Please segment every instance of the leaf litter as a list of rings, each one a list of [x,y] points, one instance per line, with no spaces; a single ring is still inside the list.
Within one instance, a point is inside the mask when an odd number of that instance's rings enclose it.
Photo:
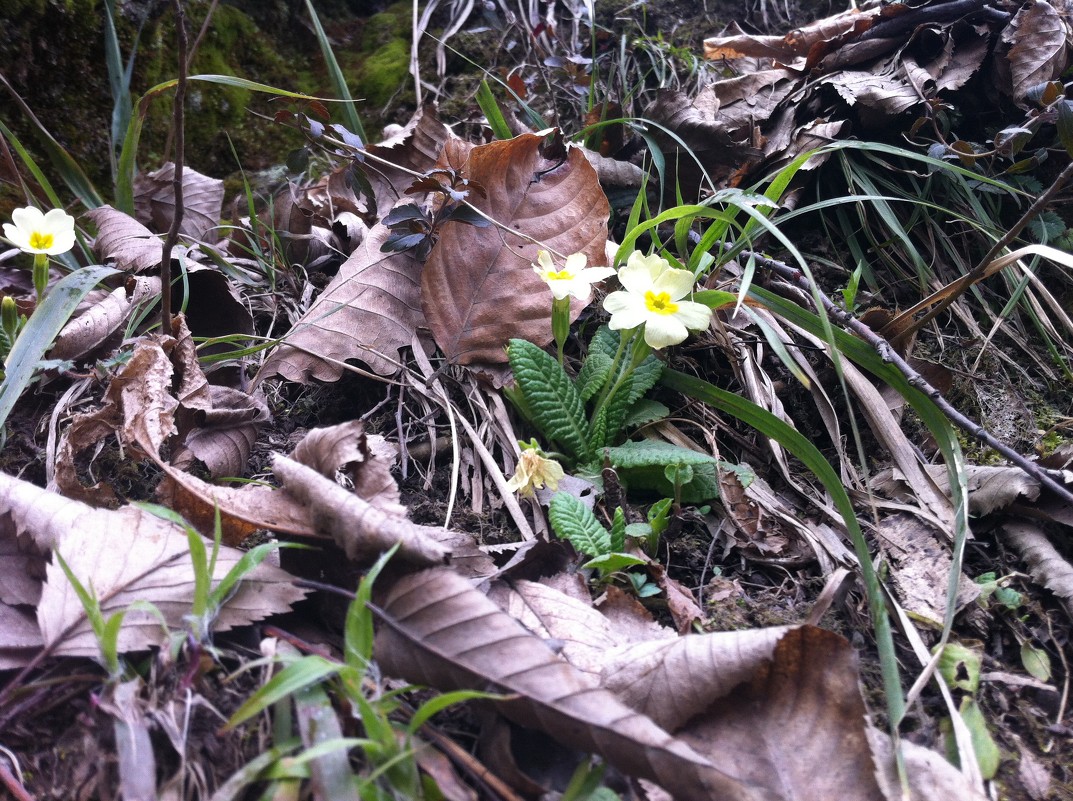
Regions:
[[[519,439],[507,414],[479,418],[499,397],[478,375],[503,383],[508,339],[552,342],[551,316],[531,268],[539,244],[606,265],[609,208],[596,173],[580,150],[537,133],[477,146],[453,137],[427,106],[394,139],[366,150],[380,165],[357,190],[343,167],[304,189],[288,190],[297,211],[286,220],[294,241],[330,243],[342,265],[323,292],[291,319],[292,331],[263,361],[254,382],[209,383],[183,320],[168,336],[142,334],[110,375],[97,408],[67,415],[46,488],[1,475],[0,668],[37,666],[39,655],[97,657],[99,645],[81,604],[49,551],[58,552],[109,613],[145,600],[159,611],[130,610],[118,632],[121,653],[167,646],[167,631],[182,630],[196,581],[183,529],[126,503],[98,459],[108,450],[160,473],[158,497],[210,536],[218,515],[223,539],[213,576],[220,579],[242,556],[234,546],[259,529],[319,544],[357,569],[396,544],[405,563],[377,582],[375,660],[385,674],[442,690],[477,689],[498,693],[496,712],[580,752],[597,754],[633,784],[634,797],[777,799],[902,798],[891,739],[870,721],[879,708],[862,694],[856,649],[841,635],[807,623],[699,633],[711,611],[657,563],[646,568],[665,594],[663,622],[613,584],[594,602],[585,583],[568,577],[574,555],[561,542],[526,542],[505,565],[480,537],[455,528],[411,522],[392,464],[417,472],[417,462],[356,421],[299,433],[289,458],[276,451],[270,468],[279,487],[215,483],[242,475],[272,413],[263,394],[284,392],[276,382],[335,382],[357,369],[382,380],[397,411],[376,419],[406,447],[411,433],[442,410],[449,422],[453,481],[464,463],[474,510],[493,517],[509,502],[498,495]],[[958,90],[993,58],[999,94],[1020,105],[1033,85],[1054,79],[1067,66],[1069,31],[1060,11],[1040,0],[1008,16],[995,43],[992,17],[949,13],[942,3],[841,14],[781,37],[734,33],[706,41],[707,54],[738,71],[693,97],[663,92],[647,113],[697,153],[710,188],[736,185],[848,131],[832,110],[851,108],[863,130],[924,104],[939,90]],[[875,538],[889,563],[893,601],[926,629],[943,627],[954,515],[945,471],[923,463],[871,376],[849,367],[847,383],[872,434],[896,466],[887,483],[871,483]],[[817,563],[831,579],[856,565],[831,503],[776,443],[748,441],[743,461],[768,475],[745,484],[738,473],[717,474],[727,527],[704,518],[713,547],[738,555],[745,579]],[[107,206],[92,212],[98,256],[132,275],[101,304],[76,317],[57,343],[56,358],[91,361],[132,319],[153,290],[161,232],[174,212],[166,165],[136,188],[137,220]],[[968,469],[969,507],[981,534],[996,530],[1020,556],[1034,579],[1070,605],[1070,564],[1048,538],[1044,522],[1068,527],[1070,510],[1013,467],[980,467]],[[205,296],[188,298],[231,334],[254,330],[238,290],[244,270],[234,251],[256,238],[255,226],[226,242],[212,242],[224,197],[214,181],[188,172],[195,213],[185,229],[191,273],[212,276]],[[470,181],[465,199],[497,226],[455,218],[421,231],[428,258],[382,249],[394,233],[386,214],[409,204],[432,220],[453,195],[411,193],[415,173]],[[308,593],[283,561],[256,567],[226,602],[214,626],[218,633],[285,612]],[[972,769],[959,770],[933,750],[902,740],[911,798],[969,799],[985,797]],[[745,394],[792,422],[762,350],[741,354],[762,327],[753,316],[719,314]],[[130,682],[112,689],[102,706],[144,748],[167,703],[144,683]],[[838,448],[844,440],[823,365],[802,359],[819,419]],[[717,460],[715,441],[660,424],[650,436]],[[339,736],[341,719],[323,699],[295,698],[299,721],[308,736],[311,716],[326,715]],[[1020,769],[1033,797],[1046,791],[1051,773],[1025,750]],[[822,342],[770,314],[763,325],[785,344]],[[125,760],[120,746],[119,783],[155,792],[155,778]],[[978,620],[978,585],[958,574],[956,606]],[[436,347],[445,359],[438,371],[414,371],[407,359],[426,361]],[[321,777],[343,768],[322,755],[311,760]],[[840,450],[844,483],[865,486]],[[442,474],[430,449],[424,491]],[[16,707],[2,718],[27,731]],[[1018,519],[1025,508],[1037,511],[1039,522]]]

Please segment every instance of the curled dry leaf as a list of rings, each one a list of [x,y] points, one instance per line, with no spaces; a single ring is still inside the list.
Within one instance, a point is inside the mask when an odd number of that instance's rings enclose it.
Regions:
[[[179,233],[198,241],[212,244],[219,239],[218,227],[222,212],[224,196],[224,182],[204,175],[185,165],[182,177],[183,199],[183,217]],[[159,170],[146,174],[139,174],[134,181],[134,199],[135,215],[138,221],[161,233],[169,231],[175,215],[174,163],[168,161]]]
[[[1008,93],[1018,102],[1023,102],[1030,87],[1058,78],[1068,65],[1070,30],[1068,24],[1054,7],[1044,0],[1033,0],[1020,8],[1003,31],[1001,40],[1010,47],[1005,54],[1005,63],[999,66],[999,75],[1009,75]]]
[[[413,563],[424,565],[444,562],[449,552],[435,537],[436,529],[415,524],[405,518],[402,506],[395,514],[387,513],[312,469],[285,457],[277,456],[273,463],[273,471],[290,496],[307,509],[316,530],[330,535],[351,560],[358,561],[374,557],[399,543],[399,556]]]
[[[388,590],[382,602],[383,625],[379,630],[374,654],[386,673],[443,689],[491,689],[518,695],[497,705],[507,716],[524,725],[544,729],[567,745],[603,756],[612,765],[634,776],[650,778],[684,801],[709,801],[714,797],[730,801],[757,801],[768,797],[714,768],[709,761],[656,725],[651,719],[632,710],[589,677],[556,655],[543,640],[528,632],[464,579],[446,569],[434,569],[405,576]]]
[[[1040,527],[1032,523],[1021,521],[1008,521],[1003,524],[1007,539],[1028,565],[1033,579],[1053,592],[1063,601],[1068,609],[1073,613],[1073,567],[1050,542]]]
[[[118,339],[122,328],[134,312],[160,292],[160,283],[157,277],[130,276],[123,287],[119,287],[72,319],[62,329],[49,353],[49,359],[77,359],[93,352],[110,339]]]
[[[208,385],[209,407],[193,412],[192,428],[183,443],[172,456],[172,464],[181,469],[188,469],[195,458],[203,463],[212,477],[237,476],[244,472],[259,429],[272,418],[263,398],[230,388],[216,385]]]
[[[85,214],[98,228],[98,233],[92,247],[102,261],[114,260],[118,269],[134,273],[145,272],[159,265],[162,257],[162,240],[146,227],[130,216],[108,205],[104,205]]]
[[[761,787],[764,798],[825,801],[835,798],[898,800],[899,794],[881,790],[873,774],[894,769],[889,752],[873,757],[870,740],[884,737],[867,724],[853,649],[842,636],[811,626],[785,627],[673,637],[665,630],[640,639],[636,620],[616,624],[590,607],[542,584],[520,581],[508,591],[498,587],[491,595],[538,637],[562,644],[561,654],[625,702],[707,757],[716,767],[746,783]],[[923,775],[913,778],[917,787],[954,787],[964,791],[913,795],[916,801],[957,801],[976,797],[960,776],[938,755],[922,749],[915,762]]]
[[[1034,502],[1040,495],[1040,484],[1019,468],[1011,466],[981,466],[969,465],[966,469],[966,483],[969,493],[969,511],[975,516],[982,516],[1007,507],[1023,498]],[[885,471],[876,475],[875,489],[896,497],[902,494],[902,485],[905,480],[900,471]],[[924,465],[923,469],[940,491],[949,496],[949,473],[944,465]]]
[[[546,138],[530,134],[475,147],[466,154],[451,141],[444,148],[443,161],[485,188],[486,197],[469,196],[469,202],[503,226],[478,227],[458,221],[445,222],[421,275],[421,306],[437,344],[450,362],[461,364],[501,364],[507,361],[506,346],[510,338],[522,338],[541,345],[551,341],[551,295],[532,267],[540,248],[564,254],[584,253],[590,266],[604,265],[609,207],[594,170],[577,147],[558,155],[546,149]],[[574,318],[584,306],[578,302],[571,308]]]
[[[186,534],[181,528],[130,506],[118,511],[94,509],[15,478],[0,474],[0,514],[10,517],[11,524],[0,531],[6,549],[14,540],[21,554],[46,570],[36,607],[37,623],[42,643],[53,647],[55,655],[96,656],[99,646],[79,600],[56,562],[45,564],[49,550],[57,549],[82,583],[96,592],[105,618],[139,600],[153,603],[170,629],[182,628],[193,598],[194,576]],[[306,592],[291,585],[290,575],[265,563],[250,572],[222,609],[213,630],[221,631],[285,611]],[[168,637],[158,618],[146,611],[128,611],[118,638],[121,653],[162,643]],[[222,547],[212,576],[218,582],[243,557],[243,551]],[[25,633],[4,628],[0,630],[0,656],[16,650],[25,664],[27,654],[19,650],[19,640]],[[17,566],[5,560],[4,573]]]

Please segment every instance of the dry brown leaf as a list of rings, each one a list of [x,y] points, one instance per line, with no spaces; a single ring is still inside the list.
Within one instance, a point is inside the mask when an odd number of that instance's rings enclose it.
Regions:
[[[130,216],[108,205],[104,205],[85,214],[99,229],[93,244],[94,251],[102,261],[114,260],[118,269],[135,273],[141,273],[159,266],[162,256],[162,240],[150,230]]]
[[[172,464],[181,469],[188,469],[195,458],[203,463],[212,477],[239,476],[245,472],[248,460],[260,428],[272,418],[263,398],[236,389],[215,385],[208,385],[209,407],[194,411],[189,422],[183,428],[192,427],[183,444],[172,456]]]
[[[169,628],[182,628],[193,598],[194,576],[186,534],[181,528],[130,506],[116,512],[96,509],[0,473],[0,513],[11,518],[12,526],[0,532],[0,540],[17,540],[22,553],[38,558],[57,548],[79,580],[97,594],[105,618],[137,601],[151,602],[159,610]],[[99,645],[77,596],[56,562],[48,564],[37,607],[37,620],[44,645],[55,645],[55,655],[97,656]],[[291,585],[290,575],[265,563],[252,571],[221,610],[213,630],[221,631],[285,611],[306,592]],[[145,611],[128,612],[118,639],[120,651],[140,650],[167,640],[158,618]],[[213,577],[218,582],[244,556],[242,551],[224,547],[220,551]],[[0,654],[20,645],[9,636],[25,636],[25,632],[13,632],[0,628]],[[4,571],[13,567],[5,561]]]
[[[1050,542],[1041,528],[1034,524],[1024,521],[1006,521],[1002,526],[1007,536],[1007,540],[1017,551],[1028,565],[1033,579],[1053,592],[1063,601],[1068,609],[1073,611],[1073,567]]]
[[[1002,34],[1002,41],[1010,45],[1005,57],[1007,63],[1010,83],[1007,91],[1016,102],[1023,102],[1026,94],[1031,87],[1057,78],[1068,65],[1070,28],[1052,5],[1044,0],[1035,0],[1020,8]]]
[[[965,472],[970,512],[975,516],[982,516],[1007,507],[1023,498],[1033,501],[1039,497],[1040,491],[1039,483],[1019,468],[1011,466],[982,466],[968,465]],[[897,497],[905,480],[900,471],[884,471],[876,476],[875,489]],[[949,497],[949,473],[944,465],[924,465],[923,469],[942,493]]]
[[[410,345],[414,334],[424,321],[421,310],[420,285],[421,264],[411,252],[385,254],[379,249],[391,232],[384,225],[377,225],[341,267],[337,275],[296,324],[283,343],[273,351],[259,371],[255,383],[275,374],[296,382],[337,381],[344,371],[338,362],[361,360],[380,375],[391,375],[400,368],[397,359],[399,350]]]
[[[877,539],[880,549],[890,563],[890,581],[903,606],[918,620],[938,629],[943,626],[952,560],[947,539],[938,530],[913,515],[898,513],[882,519],[877,529]],[[957,604],[959,608],[975,599],[979,595],[980,587],[963,575],[959,579]]]
[[[130,276],[123,287],[117,288],[68,322],[61,331],[49,353],[49,359],[78,359],[96,350],[109,339],[118,339],[121,335],[120,329],[129,319],[132,313],[161,291],[159,279],[154,277]]]
[[[504,714],[522,724],[544,729],[569,746],[601,755],[610,763],[631,775],[651,778],[683,801],[710,801],[713,797],[733,801],[759,801],[766,796],[714,769],[709,762],[659,728],[652,720],[629,709],[587,675],[575,669],[463,579],[447,570],[439,569],[407,575],[389,589],[382,602],[383,624],[378,632],[375,653],[378,662],[387,673],[442,689],[469,688],[492,689],[516,694],[518,698],[498,704]]]
[[[224,201],[224,182],[204,175],[185,165],[182,177],[183,199],[183,218],[178,232],[195,240],[212,244],[219,240],[219,226]],[[135,217],[141,223],[160,233],[169,231],[175,215],[174,163],[168,161],[159,170],[146,174],[139,174],[133,182]]]
[[[369,178],[375,194],[378,216],[382,216],[395,205],[413,180],[413,176],[403,170],[425,173],[435,167],[445,144],[448,140],[459,141],[440,120],[434,106],[427,105],[417,111],[407,124],[400,132],[386,140],[367,149],[369,154],[389,162],[392,166],[379,163],[369,164]]]
[[[288,493],[301,505],[308,509],[315,527],[320,532],[330,535],[351,560],[362,561],[377,556],[398,543],[400,557],[420,565],[442,563],[450,552],[435,537],[436,529],[416,524],[405,518],[403,506],[390,513],[355,495],[311,468],[278,455],[273,462],[273,471]]]
[[[471,195],[469,202],[508,229],[492,226],[482,228],[456,221],[446,222],[421,274],[421,307],[438,346],[450,362],[463,365],[506,363],[506,346],[510,338],[522,338],[543,346],[551,340],[551,298],[546,286],[531,268],[541,247],[564,254],[583,253],[591,266],[604,266],[609,207],[594,170],[577,147],[568,149],[564,156],[545,151],[548,139],[528,133],[511,140],[477,146],[466,155],[450,141],[444,148],[444,162],[460,167],[464,176],[484,186],[486,197]],[[583,304],[572,305],[572,317],[580,313]],[[507,232],[517,231],[533,240]]]

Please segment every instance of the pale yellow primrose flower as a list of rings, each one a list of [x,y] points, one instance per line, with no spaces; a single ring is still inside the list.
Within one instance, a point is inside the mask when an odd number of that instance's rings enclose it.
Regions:
[[[535,492],[545,486],[554,491],[565,474],[561,465],[556,461],[543,456],[537,449],[522,449],[515,473],[507,482],[507,489],[518,492],[524,497],[535,497]]]
[[[671,268],[666,260],[654,254],[646,256],[635,250],[617,274],[624,290],[612,292],[604,299],[603,307],[612,315],[608,326],[614,330],[629,330],[644,324],[644,340],[651,348],[658,349],[685,341],[690,330],[703,330],[710,324],[711,311],[706,305],[681,299],[693,292],[694,277],[691,271]]]
[[[584,254],[576,253],[567,257],[565,265],[561,270],[557,270],[549,253],[541,249],[537,255],[537,264],[533,264],[534,271],[549,286],[555,300],[563,300],[571,296],[587,302],[591,295],[591,285],[616,273],[612,267],[586,267],[587,258]]]
[[[26,253],[46,255],[58,255],[71,250],[75,242],[74,219],[61,209],[52,209],[46,215],[33,206],[15,209],[12,214],[13,224],[3,223],[4,235],[18,248]]]

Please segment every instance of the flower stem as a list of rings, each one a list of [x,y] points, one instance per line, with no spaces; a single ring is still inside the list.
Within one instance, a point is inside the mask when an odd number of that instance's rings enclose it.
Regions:
[[[558,361],[561,367],[564,362],[564,347],[569,334],[570,297],[562,299],[554,299],[552,310],[552,329],[557,349]]]
[[[46,254],[42,253],[35,253],[34,258],[33,273],[32,273],[37,302],[40,303],[44,298],[47,288],[49,275],[48,258]]]
[[[652,352],[652,348],[648,345],[640,334],[642,329],[640,327],[620,333],[620,343],[612,364],[611,375],[615,377],[628,345],[632,345],[629,363],[621,371],[610,385],[603,390],[595,407],[591,419],[596,420],[600,411],[615,395],[645,358]]]

